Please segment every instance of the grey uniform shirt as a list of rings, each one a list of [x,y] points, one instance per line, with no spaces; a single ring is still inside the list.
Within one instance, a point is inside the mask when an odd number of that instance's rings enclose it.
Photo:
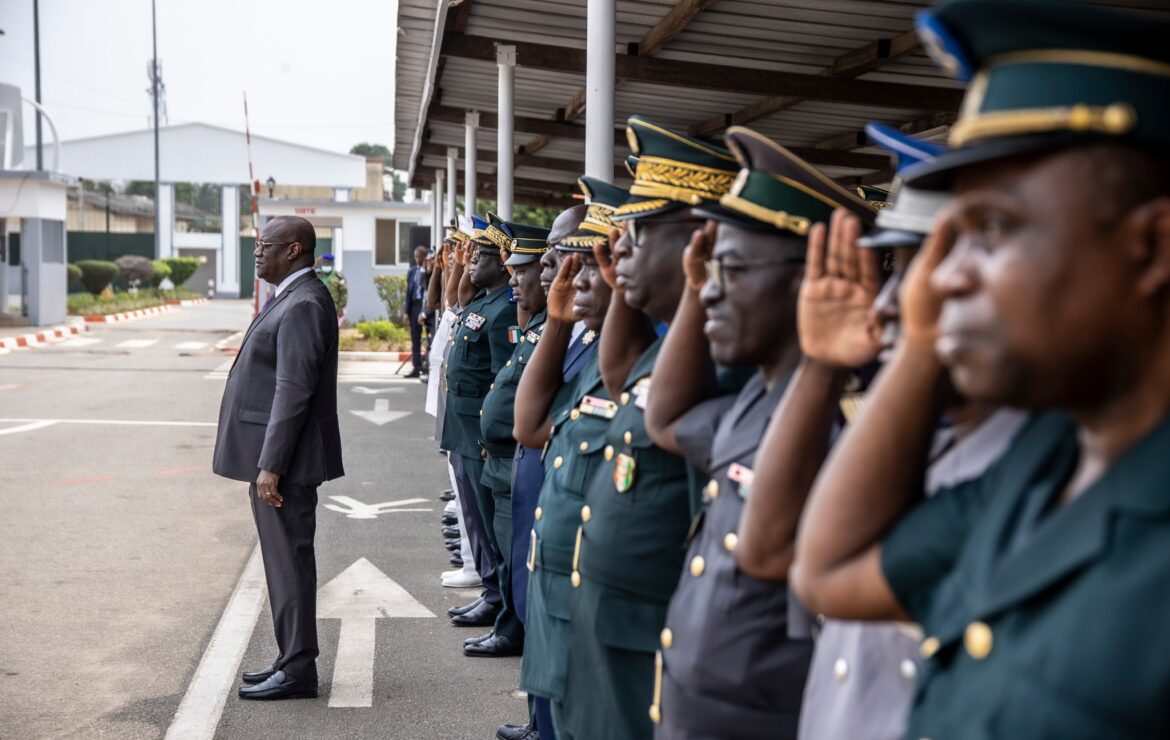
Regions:
[[[922,637],[917,625],[909,623],[826,620],[816,643],[812,665],[806,685],[799,727],[799,740],[895,740],[904,736],[907,718],[919,670],[919,647]],[[1006,451],[1016,433],[1027,419],[1027,414],[1005,409],[995,413],[935,460],[927,470],[925,490],[929,496],[936,491],[979,476]]]

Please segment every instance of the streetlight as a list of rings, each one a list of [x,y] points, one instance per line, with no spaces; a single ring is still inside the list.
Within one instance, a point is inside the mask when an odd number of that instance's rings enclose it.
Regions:
[[[267,184],[270,199],[274,197],[273,192],[276,185],[275,179],[271,175],[266,181],[266,186]]]

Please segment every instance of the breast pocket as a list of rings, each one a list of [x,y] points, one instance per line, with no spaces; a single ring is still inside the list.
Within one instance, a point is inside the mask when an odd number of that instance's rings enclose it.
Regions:
[[[574,444],[567,469],[558,481],[566,491],[578,498],[582,498],[586,487],[597,469],[605,460],[606,438],[606,425],[591,423],[583,419],[573,423],[585,425],[579,431],[571,427],[566,431],[572,432],[578,431],[577,435],[572,438]]]
[[[470,369],[477,370],[489,369],[491,360],[490,347],[483,331],[463,331],[457,341],[458,345],[456,349],[458,360]]]

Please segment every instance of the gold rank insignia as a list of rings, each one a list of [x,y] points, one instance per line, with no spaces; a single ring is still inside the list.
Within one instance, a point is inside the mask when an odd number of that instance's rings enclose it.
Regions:
[[[728,474],[728,478],[732,481],[738,484],[737,489],[737,494],[743,499],[747,499],[754,476],[753,470],[744,466],[737,464],[733,464],[729,467]]]
[[[628,491],[632,488],[635,476],[636,462],[632,456],[622,453],[617,456],[614,469],[613,480],[616,490],[620,493],[624,493]]]

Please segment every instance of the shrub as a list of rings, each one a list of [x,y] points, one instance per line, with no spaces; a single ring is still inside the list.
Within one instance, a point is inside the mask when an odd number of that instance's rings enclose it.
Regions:
[[[169,278],[176,287],[183,285],[195,272],[200,267],[200,260],[190,257],[174,257],[172,258],[165,258],[161,261],[167,264],[170,269],[170,273]]]
[[[152,260],[152,266],[153,272],[151,282],[151,287],[158,287],[162,280],[171,277],[171,269],[165,260]]]
[[[137,255],[125,255],[114,261],[118,269],[122,285],[128,288],[136,282],[139,287],[150,287],[153,274],[152,262],[149,258]]]
[[[81,281],[86,290],[94,296],[100,295],[118,273],[118,268],[113,262],[98,260],[82,260],[75,264],[81,271]]]
[[[410,340],[410,334],[409,330],[392,322],[384,321],[360,322],[356,326],[358,334],[372,342],[386,342],[390,348],[405,345],[409,346]]]
[[[67,265],[67,292],[74,292],[72,287],[80,283],[82,276],[82,270],[76,265],[71,263]]]
[[[379,297],[387,307],[389,321],[399,327],[404,327],[403,316],[406,294],[406,276],[375,276],[374,280],[377,293]]]

